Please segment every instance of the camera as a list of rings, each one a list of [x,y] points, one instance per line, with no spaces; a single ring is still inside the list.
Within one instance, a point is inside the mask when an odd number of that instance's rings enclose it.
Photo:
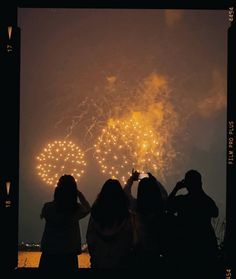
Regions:
[[[148,177],[150,176],[146,173],[140,173],[138,179],[140,180],[146,177]]]

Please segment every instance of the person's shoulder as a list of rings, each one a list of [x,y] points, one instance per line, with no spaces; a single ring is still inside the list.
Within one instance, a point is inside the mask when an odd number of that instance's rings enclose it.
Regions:
[[[55,211],[55,206],[53,202],[48,202],[44,203],[44,204],[42,208],[41,215],[40,214],[41,218],[45,218],[53,212]]]
[[[44,209],[45,210],[50,209],[55,207],[55,203],[51,201],[52,202],[48,202],[44,203],[43,207]]]
[[[207,193],[203,192],[203,195],[202,195],[205,201],[210,203],[214,203],[214,201]]]

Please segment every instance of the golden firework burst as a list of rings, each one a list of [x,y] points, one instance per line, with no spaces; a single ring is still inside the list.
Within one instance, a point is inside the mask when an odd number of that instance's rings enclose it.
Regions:
[[[37,167],[38,174],[42,179],[46,183],[50,185],[56,186],[56,184],[61,175],[66,174],[70,174],[75,177],[76,182],[83,175],[86,164],[84,157],[84,154],[80,148],[76,144],[71,141],[64,141],[56,140],[49,143],[45,146],[40,154],[36,158],[38,163]]]

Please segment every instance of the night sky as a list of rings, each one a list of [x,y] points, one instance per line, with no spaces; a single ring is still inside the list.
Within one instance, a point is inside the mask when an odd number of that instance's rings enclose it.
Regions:
[[[188,169],[196,169],[202,174],[203,188],[215,201],[220,210],[220,217],[223,221],[225,216],[226,180],[226,120],[227,66],[227,30],[229,26],[227,11],[180,10],[58,9],[18,9],[18,25],[21,29],[21,62],[20,145],[20,179],[19,242],[39,242],[43,231],[44,223],[39,216],[44,202],[52,200],[54,187],[46,183],[39,175],[37,158],[49,144],[57,140],[72,142],[82,150],[86,164],[84,171],[78,179],[78,187],[92,204],[106,179],[114,175],[121,180],[120,173],[126,177],[133,166],[143,171],[151,171],[163,184],[169,193]],[[81,221],[83,241],[85,236],[88,217]],[[105,154],[110,148],[110,154]]]

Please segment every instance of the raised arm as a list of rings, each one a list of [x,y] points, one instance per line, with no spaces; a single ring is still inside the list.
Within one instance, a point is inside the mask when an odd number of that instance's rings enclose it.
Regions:
[[[129,197],[132,196],[132,192],[131,191],[134,179],[133,181],[132,177],[132,175],[127,181],[124,187],[124,191]]]
[[[183,180],[178,182],[177,182],[176,186],[174,188],[170,194],[169,193],[168,200],[170,201],[175,197],[177,193],[180,189],[185,188],[185,186],[183,182]]]
[[[88,202],[83,194],[83,193],[78,190],[78,193],[77,194],[80,202],[79,207],[79,214],[78,218],[80,219],[84,217],[89,214],[89,213],[91,209],[89,202]]]
[[[135,208],[136,204],[136,200],[132,195],[132,190],[131,192],[132,188],[133,182],[138,180],[139,174],[139,172],[132,170],[132,174],[127,181],[124,187],[124,191],[128,197],[130,201],[130,208],[133,209]]]
[[[167,200],[166,207],[168,212],[173,213],[177,212],[179,207],[179,202],[181,202],[182,196],[176,196],[177,192],[181,189],[186,187],[185,186],[182,179],[182,181],[177,182],[176,186],[174,188],[170,194],[169,195]]]

